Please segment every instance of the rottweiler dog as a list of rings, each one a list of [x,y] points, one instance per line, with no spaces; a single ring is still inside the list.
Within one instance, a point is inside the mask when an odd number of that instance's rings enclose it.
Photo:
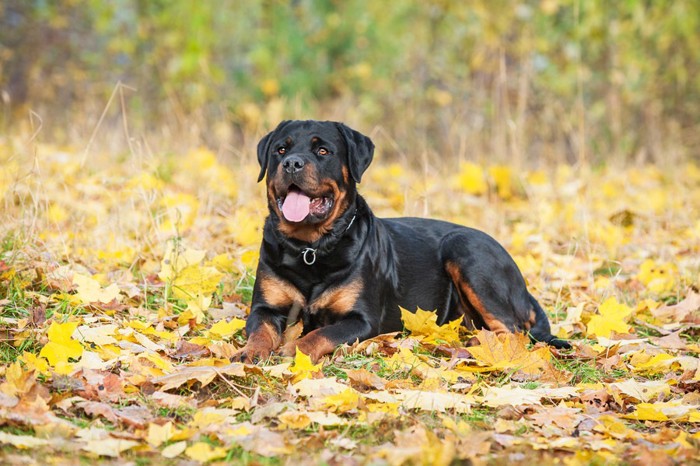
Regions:
[[[356,187],[373,158],[374,143],[367,137],[339,122],[310,121],[284,121],[258,143],[257,152],[260,167],[259,182],[267,175],[267,196],[270,212],[265,222],[250,315],[246,323],[247,343],[238,355],[239,360],[255,362],[277,351],[283,355],[293,355],[297,347],[315,361],[341,344],[364,340],[382,333],[403,329],[399,308],[435,310],[440,324],[460,318],[468,328],[485,328],[497,333],[528,332],[532,340],[547,342],[554,347],[569,347],[568,343],[552,336],[547,316],[536,300],[528,291],[521,273],[512,258],[500,244],[483,232],[448,222],[421,218],[401,218],[383,219],[375,217]],[[280,347],[284,330],[299,319],[303,321],[303,336]]]

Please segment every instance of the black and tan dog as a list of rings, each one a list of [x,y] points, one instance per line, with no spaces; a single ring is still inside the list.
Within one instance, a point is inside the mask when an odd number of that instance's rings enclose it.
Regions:
[[[485,328],[497,332],[529,332],[531,338],[559,347],[569,347],[567,342],[553,338],[547,317],[535,298],[527,291],[524,279],[512,258],[495,240],[483,232],[443,221],[415,218],[380,219],[376,217],[355,188],[373,158],[374,146],[370,139],[340,123],[313,121],[284,121],[258,144],[258,158],[261,168],[258,182],[267,174],[267,194],[270,214],[265,223],[251,310],[246,327],[248,342],[238,355],[243,362],[264,359],[277,350],[284,355],[293,355],[296,347],[316,360],[332,351],[339,345],[402,329],[399,308],[435,310],[440,324],[460,318],[469,328]],[[284,328],[299,318],[303,320],[304,336],[279,348]]]

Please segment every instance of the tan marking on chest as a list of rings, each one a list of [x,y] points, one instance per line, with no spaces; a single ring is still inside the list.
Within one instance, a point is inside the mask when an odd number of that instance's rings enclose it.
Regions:
[[[363,289],[363,283],[362,279],[358,278],[349,283],[328,289],[312,302],[310,306],[310,312],[315,313],[322,309],[325,309],[337,314],[345,314],[353,310],[353,308]]]
[[[263,298],[267,304],[277,307],[290,307],[296,303],[304,307],[306,302],[305,298],[298,289],[289,283],[279,278],[267,275],[263,275],[260,279],[260,288]]]

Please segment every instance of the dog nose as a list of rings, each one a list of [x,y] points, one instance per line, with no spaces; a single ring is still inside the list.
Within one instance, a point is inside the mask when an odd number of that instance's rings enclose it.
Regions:
[[[297,172],[301,170],[304,166],[304,162],[299,156],[293,155],[289,155],[283,162],[283,169],[288,173],[292,174]]]

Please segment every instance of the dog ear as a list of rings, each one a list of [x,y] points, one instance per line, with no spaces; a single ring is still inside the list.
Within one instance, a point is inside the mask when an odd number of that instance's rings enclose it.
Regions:
[[[270,144],[271,144],[274,134],[288,124],[292,120],[283,120],[276,128],[261,139],[258,144],[257,151],[258,160],[261,168],[257,182],[260,182],[265,176],[269,161]]]
[[[359,183],[363,174],[370,164],[373,158],[374,150],[374,145],[370,138],[351,128],[342,123],[335,123],[338,130],[345,140],[347,151],[348,162],[350,173],[354,181]]]

